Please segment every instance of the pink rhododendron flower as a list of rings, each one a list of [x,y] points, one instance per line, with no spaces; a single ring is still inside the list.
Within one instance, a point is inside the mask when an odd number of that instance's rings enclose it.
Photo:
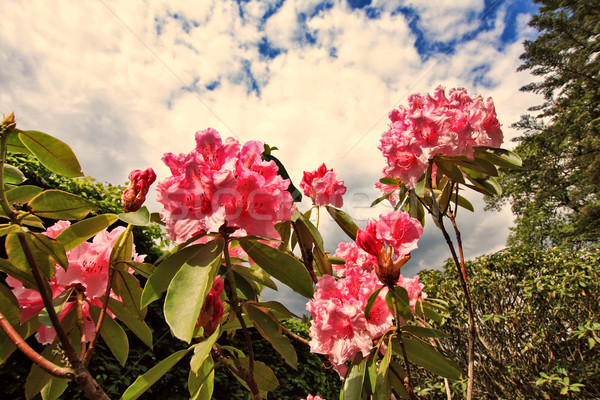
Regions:
[[[427,299],[427,293],[423,292],[424,284],[419,282],[419,275],[412,278],[406,278],[401,275],[397,283],[397,286],[400,286],[406,289],[409,296],[409,303],[411,308],[414,314],[417,301]]]
[[[338,280],[330,275],[323,276],[317,284],[313,299],[307,304],[306,308],[312,315],[310,334],[311,339],[310,343],[311,351],[316,353],[328,355],[333,368],[343,377],[346,371],[345,362],[353,359],[356,354],[361,352],[366,358],[373,346],[373,339],[379,336],[392,326],[393,314],[384,302],[386,289],[382,290],[380,295],[375,302],[368,321],[365,317],[364,310],[368,298],[380,285],[375,273],[358,268],[348,268],[345,272],[344,277]]]
[[[408,107],[401,106],[390,112],[389,117],[391,122],[388,130],[383,133],[379,148],[382,152],[387,163],[383,171],[384,175],[396,178],[405,183],[407,187],[414,188],[427,169],[430,160],[436,156],[466,156],[473,159],[473,147],[480,146],[498,147],[502,144],[503,138],[492,99],[488,98],[485,102],[481,96],[477,95],[470,97],[464,89],[451,89],[447,98],[444,87],[439,86],[432,95],[412,94],[408,99]]]
[[[85,290],[84,294],[87,301],[98,306],[102,304],[99,298],[104,295],[108,276],[108,264],[110,253],[115,242],[125,228],[118,227],[109,232],[105,230],[98,233],[91,242],[84,242],[66,253],[69,264],[66,271],[59,265],[55,263],[55,275],[49,283],[54,299],[67,288],[77,285]],[[24,287],[22,283],[16,279],[9,276],[6,280],[18,301],[21,312],[21,324],[38,313],[43,309],[43,302],[38,291]],[[55,333],[54,328],[42,326],[35,335],[39,342],[43,344],[51,343],[54,339]],[[89,313],[89,305],[86,301],[83,305],[83,312],[86,322],[86,334],[89,341],[94,332],[95,328]],[[43,233],[49,237],[54,238],[71,224],[67,221],[59,221]],[[60,312],[59,319],[64,318],[76,305],[72,302],[68,302]],[[134,247],[132,251],[132,260],[142,262],[146,256],[137,254]],[[112,292],[111,297],[116,297]]]
[[[310,394],[308,395],[307,395],[306,399],[299,399],[302,400],[326,400],[318,396],[314,396]]]
[[[198,232],[217,232],[223,224],[240,229],[246,234],[279,238],[274,223],[290,218],[293,200],[287,189],[290,181],[282,178],[277,174],[278,168],[274,161],[264,161],[260,158],[265,146],[261,142],[250,141],[241,146],[234,138],[227,138],[224,143],[216,130],[210,128],[196,133],[196,148],[188,154],[175,155],[171,153],[164,154],[163,161],[171,169],[172,175],[158,184],[158,200],[164,207],[160,216],[165,221],[167,234],[170,239],[178,243],[184,242]]]
[[[343,181],[336,180],[337,174],[331,169],[327,169],[324,162],[318,169],[312,172],[304,172],[300,186],[303,190],[305,195],[311,198],[314,204],[320,206],[326,206],[330,204],[337,208],[342,207],[343,203],[342,195],[348,191]]]
[[[152,169],[149,168],[145,170],[134,170],[130,172],[129,177],[130,183],[127,189],[123,193],[121,199],[123,207],[125,212],[133,212],[139,210],[145,201],[150,185],[155,181],[156,175]]]
[[[205,300],[196,324],[197,327],[201,325],[204,329],[204,336],[206,337],[210,336],[214,332],[215,332],[219,324],[224,311],[220,295],[224,288],[224,284],[221,277],[217,276],[214,280],[213,284]]]
[[[345,243],[339,243],[334,256],[344,259],[345,264],[339,265],[332,265],[338,276],[344,276],[344,271],[348,268],[355,268],[353,267],[361,268],[367,271],[373,271],[377,264],[377,257],[374,256],[368,253],[358,246],[355,242]]]

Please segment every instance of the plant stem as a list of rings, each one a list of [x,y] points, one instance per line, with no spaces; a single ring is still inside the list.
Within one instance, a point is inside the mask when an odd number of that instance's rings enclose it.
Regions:
[[[86,352],[83,361],[86,367],[88,366],[91,360],[92,354],[100,334],[106,314],[111,292],[115,269],[116,269],[115,260],[111,260],[109,265],[107,283],[102,306],[95,329],[94,335]],[[127,227],[120,237],[121,240],[115,251],[115,254],[119,255],[122,251],[126,243],[133,226],[129,223]]]
[[[58,366],[48,360],[32,349],[12,326],[0,311],[0,326],[18,349],[30,359],[34,363],[47,372],[54,376],[62,378],[74,378],[74,371],[71,369]]]
[[[241,311],[240,300],[237,293],[232,266],[228,249],[229,243],[229,238],[227,234],[222,232],[225,242],[224,251],[223,249],[227,270],[227,279],[226,281],[228,289],[228,294],[230,305],[236,316],[239,319],[247,347],[249,360],[247,373],[245,377],[239,374],[237,375],[245,379],[251,392],[252,398],[255,400],[262,400],[262,396],[258,387],[254,374],[254,351],[251,339]]]
[[[453,218],[449,217],[454,227],[459,247],[460,255],[460,262],[452,241],[445,227],[443,218],[445,214],[441,213],[435,197],[435,194],[431,185],[430,186],[432,201],[433,214],[437,219],[441,231],[451,252],[453,260],[457,269],[462,290],[465,296],[465,301],[468,313],[469,322],[468,343],[468,362],[467,377],[468,375],[466,400],[472,400],[474,375],[474,342],[475,330],[471,300],[469,291],[464,263],[464,258],[460,233]]]
[[[87,342],[85,320],[83,314],[83,295],[81,291],[75,288],[76,296],[76,302],[77,322],[80,332],[81,344],[80,355],[80,359],[84,360],[86,350],[86,346]]]

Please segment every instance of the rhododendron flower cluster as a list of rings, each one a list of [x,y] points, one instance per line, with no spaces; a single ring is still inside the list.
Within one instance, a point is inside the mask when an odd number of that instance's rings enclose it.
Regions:
[[[429,161],[435,156],[466,156],[473,159],[473,147],[480,146],[499,147],[504,141],[492,99],[485,100],[479,95],[470,97],[464,89],[451,89],[447,98],[444,87],[439,86],[432,95],[412,94],[408,99],[408,107],[401,106],[391,111],[389,115],[391,122],[389,129],[383,133],[380,147],[387,164],[383,171],[384,175],[402,180],[408,188],[414,188],[429,165]]]
[[[364,311],[368,300],[372,293],[382,285],[369,264],[373,260],[368,260],[366,265],[356,264],[356,256],[361,250],[347,251],[351,246],[346,246],[345,252],[349,257],[341,278],[336,280],[332,275],[324,275],[317,284],[313,299],[305,307],[312,315],[310,334],[310,346],[312,352],[328,355],[332,367],[343,377],[346,372],[345,362],[352,359],[360,352],[366,358],[373,347],[373,341],[393,326],[393,313],[384,301],[388,288],[383,288],[374,303],[367,321]],[[405,278],[401,276],[397,284],[407,290],[413,312],[417,301],[428,296],[422,292],[424,285],[418,282],[419,277]]]
[[[393,325],[393,314],[385,302],[385,288],[374,303],[369,320],[366,319],[364,312],[369,296],[381,285],[374,273],[357,267],[346,269],[343,278],[336,280],[332,275],[325,275],[318,281],[313,299],[309,301],[306,308],[312,315],[310,334],[311,339],[310,346],[312,352],[328,355],[331,365],[343,377],[346,371],[345,362],[354,358],[359,351],[366,358],[373,346],[373,340],[381,335]]]
[[[261,157],[265,145],[256,141],[248,141],[242,147],[238,141],[230,137],[223,142],[217,131],[210,128],[196,133],[196,147],[191,153],[176,155],[168,152],[162,159],[171,170],[172,175],[158,184],[158,200],[164,207],[160,216],[166,224],[166,231],[169,238],[179,244],[200,232],[217,232],[224,223],[229,227],[235,227],[250,235],[257,235],[278,238],[278,234],[274,227],[275,223],[290,218],[293,199],[287,190],[290,180],[281,178],[278,174],[278,168],[274,161],[263,161]]]
[[[337,174],[331,169],[327,169],[324,162],[318,169],[312,172],[305,172],[299,186],[303,189],[305,195],[311,198],[314,204],[318,206],[326,206],[330,204],[337,208],[342,207],[343,203],[342,195],[348,191],[343,181],[336,180]]]
[[[156,179],[156,175],[152,168],[148,168],[145,170],[138,170],[138,169],[131,171],[128,177],[130,181],[128,188],[123,193],[121,199],[123,207],[125,212],[133,212],[139,210],[145,201],[149,188]]]
[[[307,399],[299,399],[302,400],[326,400],[318,396],[314,396],[310,394],[305,398]]]
[[[101,307],[100,297],[104,295],[108,278],[109,258],[113,247],[120,234],[124,231],[125,227],[118,227],[109,232],[105,230],[98,233],[91,242],[84,242],[66,253],[69,265],[66,271],[59,265],[55,263],[55,274],[50,283],[53,299],[67,288],[76,285],[85,289],[84,295],[88,302]],[[18,301],[21,312],[21,324],[41,311],[44,306],[39,292],[32,289],[25,288],[20,281],[9,276],[6,280]],[[43,326],[38,331],[36,337],[40,343],[45,344],[51,343],[54,339],[55,333],[54,328]],[[44,232],[47,237],[54,238],[70,225],[70,221],[59,221]],[[84,301],[83,312],[86,322],[86,338],[91,339],[95,329],[89,313],[89,304]],[[76,306],[73,302],[68,302],[58,315],[61,319]],[[134,261],[143,262],[145,255],[137,255],[134,247],[132,251],[132,257]]]
[[[223,279],[218,275],[214,280],[213,284],[205,300],[196,324],[197,327],[202,326],[204,330],[204,336],[206,337],[210,336],[214,332],[215,332],[223,315],[224,310],[220,296],[224,286]]]
[[[361,248],[354,242],[347,243],[346,242],[339,243],[334,256],[341,258],[345,261],[345,264],[337,264],[331,265],[338,276],[344,276],[346,269],[356,267],[364,269],[369,272],[374,270],[377,266],[377,257],[368,253]]]

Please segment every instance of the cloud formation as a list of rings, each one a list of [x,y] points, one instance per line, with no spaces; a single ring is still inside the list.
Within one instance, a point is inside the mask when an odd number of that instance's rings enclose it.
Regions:
[[[347,184],[346,210],[363,225],[381,209],[369,210],[368,205],[377,195],[372,186],[380,175],[384,160],[377,149],[381,133],[387,128],[387,112],[405,101],[410,93],[431,91],[438,85],[467,88],[469,92],[493,97],[509,146],[516,132],[509,126],[540,100],[517,90],[533,78],[525,72],[516,73],[523,40],[535,34],[526,25],[535,6],[514,0],[414,1],[314,1],[298,0],[122,2],[103,0],[85,2],[55,1],[50,8],[45,1],[7,2],[11,17],[2,20],[0,58],[0,101],[4,113],[15,110],[21,128],[45,130],[72,145],[86,173],[100,180],[122,184],[132,168],[154,167],[161,180],[169,173],[159,160],[164,152],[190,152],[195,131],[211,127],[240,140],[260,140],[280,148],[278,155],[297,184],[304,170],[313,170],[324,161]],[[503,247],[511,214],[507,211],[475,219],[464,216],[466,254],[469,258]],[[428,226],[413,265],[420,267],[436,267],[449,255],[440,245],[438,233]],[[343,237],[332,224],[324,222],[326,240],[332,251]],[[484,233],[489,243],[473,242]]]

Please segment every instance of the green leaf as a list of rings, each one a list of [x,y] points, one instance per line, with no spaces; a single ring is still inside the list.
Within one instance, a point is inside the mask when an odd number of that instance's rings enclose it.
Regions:
[[[389,197],[394,194],[395,190],[393,190],[381,196],[376,199],[371,203],[370,207],[373,207]]]
[[[12,264],[9,260],[0,258],[0,270],[10,276],[20,281],[26,288],[38,290],[36,283],[29,269],[25,270]]]
[[[174,276],[168,288],[164,306],[165,319],[175,336],[189,343],[192,338],[196,322],[207,294],[212,286],[216,274],[220,265],[224,242],[220,237],[219,239],[210,242],[184,264]]]
[[[117,220],[117,216],[114,214],[103,214],[83,220],[71,225],[61,232],[55,239],[62,243],[66,251],[69,251],[95,235],[99,232],[107,228]]]
[[[277,290],[277,286],[269,276],[263,271],[258,271],[251,268],[246,267],[237,265],[232,266],[233,271],[239,274],[245,278],[259,283],[274,290]]]
[[[22,142],[19,138],[18,133],[21,131],[17,129],[10,133],[8,137],[7,144],[7,148],[8,152],[17,153],[22,153],[31,155],[32,154]]]
[[[0,237],[2,237],[10,233],[15,233],[19,231],[20,229],[19,225],[13,224],[8,223],[6,224],[0,224]]]
[[[504,149],[500,148],[482,147],[474,147],[474,156],[477,158],[483,158],[492,163],[500,167],[514,169],[522,167],[522,161],[520,157],[515,153],[511,151]]]
[[[197,376],[191,369],[188,378],[188,387],[190,394],[190,400],[204,400],[212,398],[214,387],[214,366],[215,364],[211,356],[208,356],[198,371]]]
[[[278,174],[284,179],[289,179],[290,183],[287,190],[291,195],[294,202],[300,202],[302,199],[302,195],[300,191],[295,187],[288,173],[282,163],[274,156],[267,152],[263,152],[262,159],[268,161],[273,161],[278,167]]]
[[[397,179],[390,177],[383,177],[379,179],[380,184],[381,183],[390,186],[399,186],[400,184],[400,183]]]
[[[388,374],[388,378],[393,388],[400,397],[407,399],[410,398],[404,386],[403,382],[404,376],[405,378],[405,373],[402,367],[397,364],[394,360],[391,360],[389,367],[391,372]]]
[[[108,315],[106,315],[100,333],[101,337],[117,360],[124,367],[129,353],[129,344],[127,336],[122,327],[112,318]],[[96,324],[100,314],[100,308],[94,305],[90,304],[89,313]]]
[[[130,268],[139,274],[147,278],[148,278],[152,275],[156,268],[153,264],[146,263],[134,261],[118,261],[116,264],[124,270]]]
[[[244,309],[246,313],[253,322],[254,326],[265,339],[270,342],[274,348],[284,359],[290,366],[296,370],[298,369],[298,358],[295,350],[289,339],[283,335],[276,319],[269,311],[267,308],[261,307],[254,303],[246,302],[244,305]]]
[[[391,360],[391,356],[393,352],[392,342],[390,337],[387,344],[386,353],[379,365],[376,380],[376,387],[374,392],[375,396],[375,400],[387,400],[391,398],[391,383],[388,378],[389,373],[390,375],[389,365]]]
[[[0,311],[12,327],[18,327],[20,324],[20,310],[19,305],[17,300],[10,289],[4,284],[0,284]]]
[[[7,202],[12,205],[16,203],[21,204],[25,204],[29,202],[33,198],[42,192],[42,188],[36,186],[30,185],[24,185],[22,186],[18,186],[11,189],[6,192]]]
[[[341,229],[353,240],[355,241],[358,227],[349,215],[343,211],[335,208],[331,206],[326,206],[327,210],[332,217]]]
[[[205,252],[207,248],[212,248],[214,245],[213,241],[205,244],[198,244],[183,248],[165,258],[157,267],[155,271],[146,283],[142,295],[141,305],[144,307],[156,300],[160,299],[162,293],[166,291],[171,281],[175,275],[184,264],[198,254]]]
[[[140,303],[142,292],[140,285],[136,278],[127,272],[115,270],[113,278],[114,282],[113,289],[116,294],[121,297],[121,300],[126,309],[138,319],[143,320],[147,310],[145,307],[141,307]]]
[[[323,239],[320,233],[309,219],[312,208],[305,214],[303,214],[298,211],[294,212],[292,216],[292,221],[294,221],[294,227],[296,236],[298,236],[300,242],[305,248],[307,252],[312,251],[312,255],[316,264],[318,272],[323,275],[327,274],[331,275],[333,273],[331,265],[327,257],[326,257],[323,245]]]
[[[495,178],[491,176],[485,176],[477,171],[472,170],[465,167],[460,168],[466,173],[468,180],[473,184],[467,186],[486,195],[493,196],[500,196],[502,193],[502,189]]]
[[[296,223],[296,227],[306,228],[302,230],[302,237],[305,241],[313,243],[323,248],[323,239],[320,233],[308,218],[303,214],[297,211],[292,214],[292,221]]]
[[[402,330],[418,337],[425,338],[430,338],[428,337],[437,338],[448,338],[451,336],[446,333],[436,329],[412,325],[406,325],[402,327]]]
[[[368,321],[370,318],[370,312],[379,294],[384,287],[385,286],[381,286],[375,290],[369,297],[365,306],[365,317]]]
[[[42,234],[36,233],[31,232],[30,238],[31,240],[31,247],[40,252],[40,253],[44,253],[51,257],[53,260],[66,270],[68,266],[68,261],[65,250],[61,243],[57,240],[48,237]]]
[[[367,363],[367,359],[363,357],[361,352],[358,352],[355,357],[349,371],[346,376],[346,379],[344,383],[344,400],[361,400],[361,398],[366,370]]]
[[[293,313],[282,304],[276,301],[268,301],[264,302],[258,302],[255,304],[266,307],[271,310],[282,315],[284,315],[289,318],[299,318],[298,316]]]
[[[312,280],[304,265],[294,257],[288,254],[272,248],[266,244],[256,241],[241,238],[239,241],[244,250],[260,267],[272,276],[291,288],[291,289],[307,298],[312,298],[313,293]]]
[[[40,162],[44,166],[56,174],[71,178],[74,177],[82,176],[81,167],[75,155],[69,146],[63,142],[51,136],[41,132],[35,131],[20,131],[18,137],[23,144]]]
[[[190,361],[190,368],[193,373],[197,374],[207,358],[208,358],[211,350],[213,346],[221,335],[222,330],[220,327],[208,337],[201,342],[196,345],[194,349],[194,353]]]
[[[435,162],[438,168],[438,171],[442,172],[446,176],[451,180],[458,183],[465,183],[465,181],[462,173],[458,167],[450,161],[447,160],[435,159]]]
[[[72,287],[65,290],[52,300],[52,304],[54,311],[58,316],[62,310],[67,303],[70,299],[75,288]],[[39,312],[38,317],[39,321],[44,325],[48,327],[52,327],[53,325],[51,320],[47,309],[44,308]]]
[[[6,236],[5,246],[9,261],[19,270],[27,273],[31,268],[22,247],[17,233],[11,233]],[[48,255],[44,252],[39,251],[36,247],[32,246],[33,236],[33,232],[26,232],[25,235],[30,249],[44,279],[48,281],[54,276],[55,270],[55,264]]]
[[[129,224],[137,226],[148,226],[151,221],[150,214],[146,206],[142,206],[139,210],[135,211],[136,212],[122,213],[118,214],[118,218],[123,221]]]
[[[64,392],[68,386],[71,381],[69,379],[52,376],[48,382],[43,388],[40,393],[43,400],[58,400]]]
[[[108,305],[108,308],[115,316],[118,319],[141,340],[149,347],[152,348],[152,332],[148,326],[143,320],[139,319],[139,313],[132,313],[120,302],[110,297]]]
[[[133,247],[133,235],[130,227],[123,231],[115,242],[111,250],[109,261],[111,267],[116,266],[116,263],[120,261],[131,261],[132,257]],[[127,269],[123,267],[117,269],[121,271],[126,271]]]
[[[172,354],[157,364],[147,372],[136,379],[132,385],[128,387],[126,391],[122,394],[121,400],[134,400],[138,398],[163,376],[175,366],[194,346],[192,346],[186,349],[180,350]]]
[[[255,361],[254,366],[254,374],[258,388],[262,391],[267,392],[275,390],[280,385],[276,377],[271,368],[264,363],[260,361]],[[246,368],[248,368],[249,362],[248,357],[244,357],[239,359],[240,363]]]
[[[450,379],[460,379],[463,373],[459,365],[454,361],[438,352],[434,347],[423,341],[418,339],[413,339],[403,334],[402,338],[408,359],[435,374]],[[401,348],[398,339],[394,339],[394,349],[397,353]]]
[[[47,218],[56,219],[77,220],[82,219],[91,211],[97,208],[92,202],[75,195],[63,191],[51,189],[44,191],[32,199],[29,203],[32,213],[40,217]]]
[[[492,176],[498,176],[498,171],[494,165],[488,161],[481,158],[477,158],[472,160],[466,159],[460,159],[455,161],[461,168],[465,167],[472,170],[477,171],[484,174]]]
[[[18,168],[8,164],[4,164],[4,184],[11,184],[18,185],[22,183],[28,179],[25,176]]]

